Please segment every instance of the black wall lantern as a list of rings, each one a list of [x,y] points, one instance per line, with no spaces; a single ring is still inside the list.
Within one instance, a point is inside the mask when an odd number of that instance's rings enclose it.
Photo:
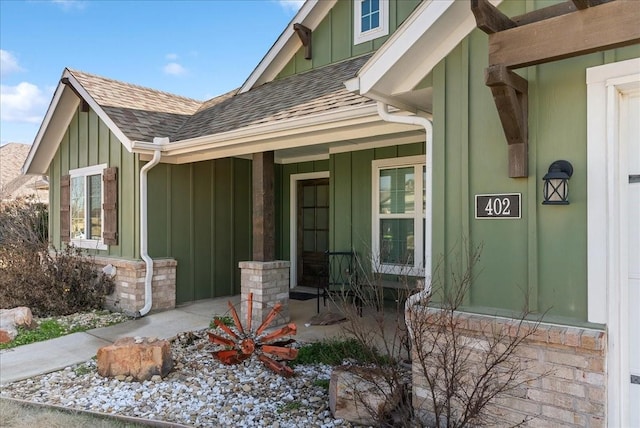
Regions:
[[[547,174],[543,177],[544,183],[544,187],[543,191],[544,195],[544,200],[541,204],[548,205],[568,205],[568,181],[573,173],[573,168],[570,162],[563,160],[559,160],[552,163],[549,168]]]

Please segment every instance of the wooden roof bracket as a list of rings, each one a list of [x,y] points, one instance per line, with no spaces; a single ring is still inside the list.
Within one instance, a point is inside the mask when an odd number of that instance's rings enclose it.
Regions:
[[[509,177],[514,178],[528,177],[528,84],[527,80],[508,69],[503,64],[489,66],[485,71],[485,84],[491,89],[508,145]]]
[[[485,82],[491,89],[509,148],[509,177],[527,177],[528,116],[527,111],[527,81],[510,70],[639,43],[640,39],[640,9],[635,2],[616,0],[571,0],[510,18],[500,11],[487,0],[471,0],[471,10],[476,20],[477,27],[489,35],[489,66],[486,71]]]
[[[305,59],[310,60],[312,57],[312,31],[307,27],[299,23],[294,23],[293,28],[296,33],[300,39],[302,43],[305,48]]]
[[[90,108],[89,104],[88,103],[79,93],[73,86],[70,81],[68,77],[64,77],[61,79],[61,83],[68,87],[80,100],[81,112],[85,112],[83,113],[89,112]]]

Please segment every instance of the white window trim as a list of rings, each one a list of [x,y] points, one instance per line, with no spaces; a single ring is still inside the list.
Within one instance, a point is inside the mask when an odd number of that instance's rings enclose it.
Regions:
[[[631,409],[628,396],[629,368],[627,341],[631,331],[628,325],[628,303],[627,299],[628,257],[626,205],[627,172],[625,150],[621,145],[618,129],[618,125],[621,115],[619,100],[624,92],[640,85],[640,58],[587,68],[587,155],[588,275],[588,321],[598,323],[606,323],[608,333],[607,348],[607,422],[609,426],[627,426]]]
[[[422,219],[427,217],[428,207],[423,212],[422,196],[424,187],[428,184],[422,180],[422,169],[426,164],[424,155],[413,156],[376,160],[372,161],[372,268],[374,272],[386,274],[414,276],[425,276],[425,271],[422,261],[426,258],[422,247],[429,247],[424,245],[425,236]],[[419,172],[416,176],[415,198],[416,208],[415,214],[407,215],[407,218],[419,219],[414,224],[414,266],[403,266],[387,264],[382,264],[380,260],[380,221],[382,217],[379,212],[380,201],[379,182],[379,171],[385,168],[419,167]]]
[[[107,164],[101,164],[70,170],[69,175],[71,179],[79,177],[84,177],[92,175],[100,175],[101,179],[101,222],[102,228],[104,228],[104,210],[102,209],[102,205],[104,202],[104,184],[102,180],[103,172],[107,167]],[[103,241],[102,236],[99,240],[91,239],[71,239],[70,242],[76,247],[88,249],[107,250],[108,246]],[[71,215],[71,211],[70,209],[69,215]]]
[[[361,0],[353,0],[354,8],[354,45],[360,44],[389,34],[389,0],[380,0],[380,26],[365,32],[362,32],[361,25]]]

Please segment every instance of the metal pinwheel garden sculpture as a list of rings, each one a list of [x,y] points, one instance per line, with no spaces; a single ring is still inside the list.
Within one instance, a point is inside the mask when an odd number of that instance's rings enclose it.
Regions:
[[[225,337],[208,331],[209,339],[212,343],[225,346],[226,349],[212,352],[213,356],[223,363],[228,365],[241,363],[255,354],[266,367],[279,374],[288,377],[293,376],[294,372],[292,368],[276,360],[292,360],[296,358],[299,350],[287,347],[296,341],[292,339],[277,341],[285,336],[295,335],[297,331],[296,325],[292,323],[267,334],[262,335],[268,327],[275,320],[282,308],[282,304],[277,303],[254,333],[251,327],[252,321],[253,295],[251,292],[248,299],[246,332],[232,303],[229,300],[228,304],[237,332],[228,327],[222,320],[216,318],[213,323],[229,337]]]

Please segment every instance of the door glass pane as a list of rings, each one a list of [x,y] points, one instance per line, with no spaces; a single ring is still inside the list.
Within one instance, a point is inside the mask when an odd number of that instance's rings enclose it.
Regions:
[[[414,262],[414,224],[413,219],[383,219],[380,223],[380,250],[380,261],[385,264],[394,264],[411,266]]]
[[[315,209],[313,208],[304,208],[303,211],[303,229],[307,230],[310,229],[314,229],[315,227]]]
[[[329,229],[329,209],[327,208],[317,208],[316,211],[316,228],[319,229]]]
[[[70,198],[71,224],[71,239],[86,239],[85,230],[85,200],[84,177],[74,177],[71,179]]]
[[[316,187],[317,197],[317,205],[326,207],[329,206],[329,186],[327,185],[319,185]]]
[[[96,175],[88,176],[89,196],[89,210],[91,226],[90,235],[90,239],[101,239],[102,229],[101,224],[102,220],[101,211],[101,202],[102,198],[101,193],[101,175]]]
[[[303,186],[303,207],[311,207],[315,206],[315,186]]]

